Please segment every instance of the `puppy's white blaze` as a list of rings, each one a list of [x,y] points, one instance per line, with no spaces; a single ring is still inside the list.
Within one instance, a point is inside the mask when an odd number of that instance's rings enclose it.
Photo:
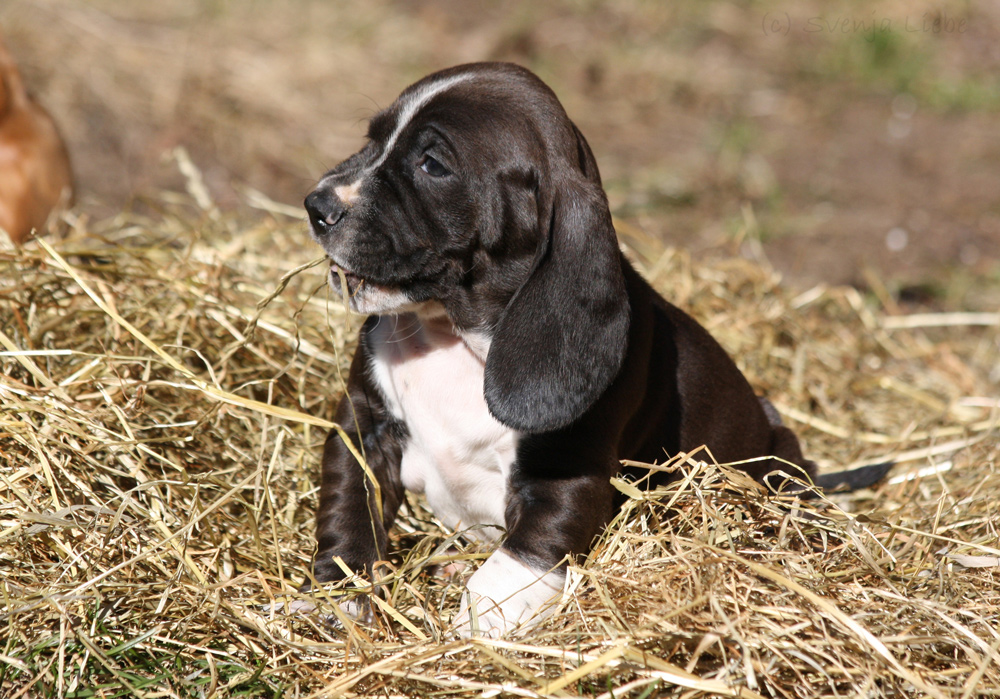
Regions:
[[[394,129],[386,143],[378,160],[367,168],[368,172],[374,171],[383,163],[391,152],[400,134],[422,107],[434,97],[455,85],[474,77],[469,73],[463,73],[438,80],[425,85],[419,90],[407,97],[398,115]]]
[[[360,176],[352,184],[336,186],[334,191],[344,204],[351,205],[359,198],[362,184],[369,176],[385,162],[395,145],[401,133],[424,105],[437,95],[457,84],[472,78],[474,74],[464,73],[435,81],[426,85],[406,98],[398,114],[394,128],[377,160],[365,167]],[[337,177],[321,178],[319,187]]]
[[[492,554],[468,581],[467,592],[463,595],[460,612],[455,621],[457,632],[464,637],[480,635],[496,638],[502,636],[519,625],[536,623],[548,616],[554,611],[564,588],[566,576],[564,570],[537,570],[521,562],[501,549]]]
[[[353,204],[355,200],[359,197],[362,180],[358,180],[348,185],[342,185],[335,188],[334,193],[344,204],[349,205]]]

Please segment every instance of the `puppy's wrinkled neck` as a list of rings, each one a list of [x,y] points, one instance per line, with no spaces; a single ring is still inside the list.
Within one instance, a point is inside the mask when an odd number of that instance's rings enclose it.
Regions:
[[[411,314],[406,314],[413,319],[407,324],[414,332],[418,332],[422,335],[438,338],[439,342],[445,342],[453,337],[456,342],[461,342],[480,362],[485,363],[491,341],[491,335],[487,330],[473,329],[463,329],[458,327],[442,305],[436,302],[428,302]]]

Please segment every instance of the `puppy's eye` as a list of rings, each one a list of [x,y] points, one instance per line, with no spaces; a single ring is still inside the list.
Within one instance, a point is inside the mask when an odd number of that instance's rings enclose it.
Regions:
[[[429,155],[425,154],[418,162],[418,167],[427,174],[433,177],[443,177],[452,173],[438,161]]]

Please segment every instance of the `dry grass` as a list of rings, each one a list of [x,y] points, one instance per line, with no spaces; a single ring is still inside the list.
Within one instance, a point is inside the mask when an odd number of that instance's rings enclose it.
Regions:
[[[147,218],[132,214],[96,225],[78,220],[67,240],[0,253],[0,592],[0,686],[5,697],[552,696],[980,697],[1000,695],[1000,556],[997,523],[1000,316],[985,314],[894,316],[851,289],[817,288],[795,296],[763,264],[734,259],[693,267],[684,254],[662,248],[626,226],[622,238],[660,290],[708,324],[760,389],[769,393],[825,467],[893,456],[900,461],[888,484],[789,510],[731,469],[685,455],[668,464],[691,475],[665,492],[634,495],[587,561],[571,569],[572,594],[557,615],[525,635],[502,641],[457,641],[448,632],[459,588],[426,573],[453,540],[417,502],[410,503],[394,536],[400,556],[385,567],[385,599],[376,606],[374,625],[338,630],[311,616],[286,616],[262,611],[274,599],[294,599],[311,555],[318,455],[358,324],[330,300],[302,224],[261,200],[271,213],[243,222],[215,208],[189,169],[192,197],[162,195]]]

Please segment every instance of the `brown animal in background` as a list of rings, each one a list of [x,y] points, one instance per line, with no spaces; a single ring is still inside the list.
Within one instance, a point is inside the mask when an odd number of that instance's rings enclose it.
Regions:
[[[60,204],[69,204],[72,197],[72,177],[67,150],[52,119],[46,111],[28,95],[17,67],[4,45],[0,41],[0,229],[5,230],[15,243],[21,243],[29,237],[33,230],[40,230],[55,207]]]

